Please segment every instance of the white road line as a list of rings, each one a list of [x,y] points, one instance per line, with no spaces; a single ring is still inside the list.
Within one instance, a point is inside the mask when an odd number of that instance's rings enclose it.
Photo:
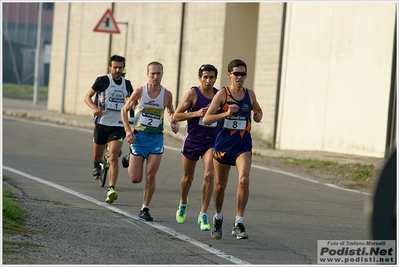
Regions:
[[[60,190],[85,200],[108,209],[132,219],[142,222],[137,218],[137,215],[133,215],[120,209],[106,203],[98,201],[98,200],[68,188],[29,174],[15,169],[7,166],[3,166],[3,169],[14,173],[24,177]],[[205,244],[160,224],[153,222],[145,222],[150,226],[170,235],[173,235],[181,240],[189,243],[209,252],[214,255],[229,261],[235,264],[242,265],[249,265],[251,264],[243,260],[227,254],[222,251],[209,246],[210,245]]]

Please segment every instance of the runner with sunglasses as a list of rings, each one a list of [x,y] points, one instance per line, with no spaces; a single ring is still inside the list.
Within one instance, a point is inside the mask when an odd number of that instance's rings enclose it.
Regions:
[[[222,88],[214,97],[203,119],[204,124],[210,124],[218,121],[216,138],[213,156],[216,176],[216,182],[214,190],[214,198],[216,214],[213,218],[213,228],[210,235],[215,239],[222,239],[222,230],[223,216],[222,209],[225,191],[231,166],[236,166],[238,174],[238,187],[236,195],[236,219],[233,225],[232,234],[238,239],[247,239],[248,235],[245,230],[243,222],[244,211],[248,201],[249,195],[249,175],[252,159],[252,140],[250,132],[251,128],[251,111],[253,111],[253,121],[260,122],[263,114],[254,92],[244,86],[244,82],[247,77],[247,66],[245,62],[237,58],[229,63],[227,75],[231,82],[230,86]]]

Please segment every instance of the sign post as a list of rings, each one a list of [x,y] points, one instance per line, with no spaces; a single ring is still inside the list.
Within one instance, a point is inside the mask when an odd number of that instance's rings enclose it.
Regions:
[[[126,59],[127,53],[127,46],[128,30],[128,22],[117,22],[118,24],[122,24],[126,25],[126,29],[125,40],[125,44],[124,55],[123,55]]]
[[[99,32],[110,33],[109,48],[108,58],[109,56],[110,58],[112,39],[112,33],[114,33],[119,34],[120,32],[116,22],[113,16],[111,9],[107,9],[107,10],[95,27],[93,30],[95,32]],[[113,7],[114,3],[112,3],[112,9],[113,11]],[[108,67],[107,69],[107,74],[108,72]]]

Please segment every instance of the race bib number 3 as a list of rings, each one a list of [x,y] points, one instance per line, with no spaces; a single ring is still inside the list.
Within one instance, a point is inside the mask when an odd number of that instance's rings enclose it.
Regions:
[[[234,130],[244,130],[246,126],[246,120],[236,120],[227,118],[224,120],[224,124],[223,127],[227,129]]]
[[[199,121],[199,125],[203,126],[204,127],[208,127],[213,128],[217,126],[217,122],[215,122],[211,124],[204,124],[203,121],[203,117],[200,117]]]

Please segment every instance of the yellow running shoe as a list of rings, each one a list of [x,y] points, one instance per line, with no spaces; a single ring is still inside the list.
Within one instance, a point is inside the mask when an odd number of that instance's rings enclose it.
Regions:
[[[200,226],[200,230],[203,231],[209,231],[211,227],[208,221],[208,217],[207,214],[203,214],[203,215],[198,217],[198,225]]]
[[[187,206],[181,206],[180,203],[177,211],[176,214],[176,220],[179,224],[183,224],[185,222],[186,218],[186,210]]]
[[[116,192],[113,188],[109,188],[108,190],[107,197],[105,201],[105,202],[109,203],[113,203],[118,197],[117,193]]]

